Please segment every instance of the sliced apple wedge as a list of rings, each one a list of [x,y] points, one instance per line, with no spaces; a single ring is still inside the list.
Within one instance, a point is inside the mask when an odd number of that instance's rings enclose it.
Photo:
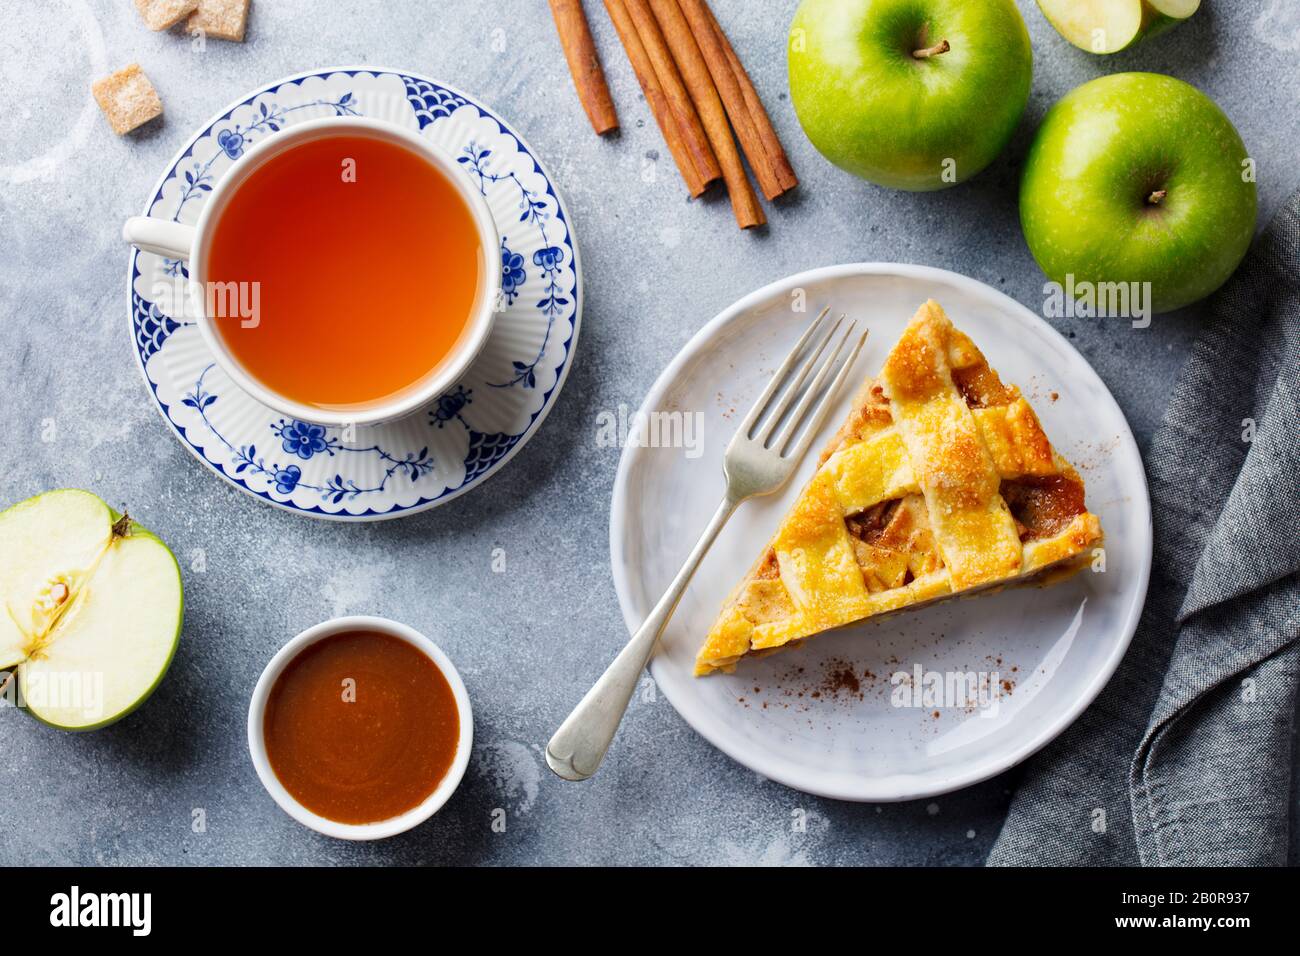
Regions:
[[[88,492],[68,488],[35,496],[0,513],[0,668],[17,676],[4,692],[40,721],[68,730],[91,730],[116,721],[144,702],[165,674],[177,646],[183,614],[183,597],[179,568],[173,554],[159,538]]]
[[[1037,0],[1039,7],[1047,19],[1062,36],[1078,48],[1097,54],[1109,54],[1118,52],[1174,26],[1193,15],[1199,7],[1201,0]]]

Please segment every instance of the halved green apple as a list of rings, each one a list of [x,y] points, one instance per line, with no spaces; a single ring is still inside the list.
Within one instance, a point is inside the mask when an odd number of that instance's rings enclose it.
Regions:
[[[55,727],[72,730],[92,730],[120,719],[147,699],[168,669],[179,639],[184,609],[180,569],[170,549],[156,536],[85,490],[63,489],[37,495],[0,512],[0,669],[16,675],[17,699],[32,716]],[[12,701],[15,684],[4,691]]]
[[[1174,26],[1193,15],[1199,7],[1201,0],[1037,0],[1039,7],[1048,20],[1063,37],[1078,48],[1097,54],[1109,54],[1118,52]]]

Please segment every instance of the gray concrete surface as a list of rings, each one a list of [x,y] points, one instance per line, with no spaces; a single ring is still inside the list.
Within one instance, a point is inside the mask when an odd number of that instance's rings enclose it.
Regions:
[[[804,183],[761,234],[738,234],[723,199],[688,205],[671,169],[651,186],[640,179],[642,157],[668,158],[600,4],[588,4],[624,124],[621,136],[597,140],[579,110],[543,0],[319,3],[255,0],[247,41],[193,52],[183,35],[148,33],[128,3],[10,4],[0,40],[6,106],[0,112],[0,501],[8,503],[54,486],[86,486],[130,510],[175,547],[185,569],[188,620],[172,672],[146,707],[114,727],[87,736],[55,732],[11,710],[0,712],[0,863],[490,863],[648,863],[977,864],[998,831],[1016,772],[936,801],[875,807],[814,799],[757,778],[698,738],[663,700],[635,705],[602,774],[578,787],[547,772],[538,748],[625,638],[608,569],[607,520],[618,451],[596,444],[596,414],[639,401],[659,371],[698,327],[741,294],[795,270],[850,260],[901,260],[950,268],[989,282],[1038,311],[1043,280],[1020,238],[1015,201],[1018,167],[1037,121],[1056,98],[1082,81],[1110,71],[1153,70],[1188,79],[1215,98],[1237,125],[1258,163],[1263,221],[1300,182],[1295,145],[1300,139],[1300,15],[1291,0],[1246,3],[1209,0],[1191,23],[1136,50],[1102,61],[1067,46],[1030,2],[1021,2],[1036,53],[1032,100],[1012,147],[976,181],[940,194],[907,195],[865,185],[825,163],[802,136],[786,95],[784,38],[795,0],[716,0],[717,12],[753,73]],[[420,71],[471,90],[511,119],[549,164],[568,201],[585,259],[587,304],[575,367],[555,410],[531,444],[483,488],[434,512],[365,528],[324,524],[277,511],[234,490],[203,470],[170,434],[147,399],[129,346],[121,227],[189,131],[230,100],[265,81],[313,67],[366,62]],[[283,814],[259,786],[244,748],[247,697],[266,659],[297,630],[341,612],[374,612],[406,621],[435,637],[458,663],[476,705],[477,739],[466,783],[435,821],[385,844],[349,845],[312,834]],[[1199,322],[1194,309],[1138,332],[1121,323],[1063,319],[1058,323],[1109,384],[1145,446]],[[122,140],[96,114],[83,114],[94,75],[137,59],[165,100],[165,121]],[[494,547],[506,549],[507,574],[489,573]],[[791,832],[792,810],[807,812],[807,833]],[[490,828],[493,809],[506,810],[506,832]],[[195,807],[206,811],[206,833],[192,832]]]

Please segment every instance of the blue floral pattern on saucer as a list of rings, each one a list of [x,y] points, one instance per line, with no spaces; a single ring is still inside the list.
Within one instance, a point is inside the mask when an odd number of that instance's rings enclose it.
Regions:
[[[358,115],[383,119],[413,128],[452,155],[488,202],[499,229],[499,260],[503,283],[496,325],[479,359],[463,379],[424,411],[387,425],[335,428],[286,418],[243,393],[216,365],[185,305],[188,274],[185,263],[132,250],[129,270],[132,334],[141,368],[157,407],[179,438],[204,465],[245,492],[294,512],[345,520],[375,520],[426,510],[486,481],[532,435],[553,404],[567,374],[581,318],[581,270],[569,220],[549,175],[512,128],[466,94],[417,74],[370,68],[314,71],[278,81],[237,102],[204,126],[174,159],[151,195],[145,214],[194,224],[214,184],[251,145],[296,123],[324,116]]]

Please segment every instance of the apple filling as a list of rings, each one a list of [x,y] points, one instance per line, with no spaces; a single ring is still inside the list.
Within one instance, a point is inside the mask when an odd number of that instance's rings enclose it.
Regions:
[[[1083,483],[1076,478],[1064,475],[1038,477],[1028,476],[1002,482],[1000,492],[1010,509],[1022,542],[1051,537],[1061,532],[1079,515],[1085,513]]]
[[[922,495],[914,494],[882,502],[845,517],[845,526],[852,540],[856,559],[869,592],[874,593],[907,585],[919,575],[931,573],[943,566],[931,532],[926,506]]]
[[[779,566],[777,557],[774,549],[769,548],[764,556],[763,560],[756,572],[754,576],[760,580],[774,580],[779,578]]]
[[[983,362],[964,368],[956,368],[952,370],[953,382],[969,407],[973,409],[986,408],[1010,404],[1018,396],[1018,392],[1008,388],[1002,383],[997,373]]]

